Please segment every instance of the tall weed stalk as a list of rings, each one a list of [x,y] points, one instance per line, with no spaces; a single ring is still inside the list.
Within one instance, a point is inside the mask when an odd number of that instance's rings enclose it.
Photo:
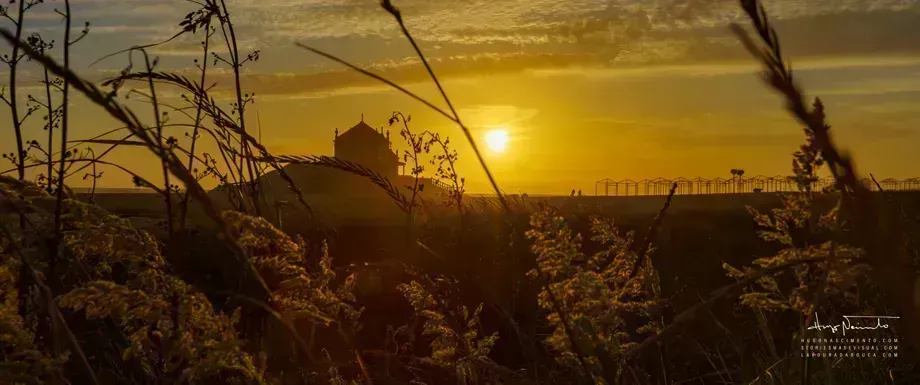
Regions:
[[[851,158],[839,149],[832,139],[824,108],[818,98],[811,108],[806,104],[804,94],[794,79],[792,70],[783,57],[778,36],[768,19],[765,9],[758,0],[740,0],[741,8],[749,18],[760,43],[756,43],[745,29],[733,24],[733,30],[746,48],[765,68],[762,78],[766,84],[781,94],[786,102],[788,111],[801,123],[805,125],[807,134],[821,154],[835,180],[837,189],[848,197],[844,213],[851,217],[855,233],[859,236],[858,245],[865,248],[874,279],[886,292],[901,314],[899,331],[905,333],[915,354],[920,348],[920,331],[914,325],[920,324],[920,278],[913,267],[903,246],[903,232],[898,228],[892,228],[865,185],[861,183]]]

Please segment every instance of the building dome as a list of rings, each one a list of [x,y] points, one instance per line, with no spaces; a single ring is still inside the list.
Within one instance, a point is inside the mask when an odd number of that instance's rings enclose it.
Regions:
[[[339,159],[359,164],[388,177],[394,177],[398,175],[398,169],[401,163],[396,153],[392,150],[390,141],[387,134],[381,129],[377,130],[365,123],[363,120],[343,133],[336,136],[334,143],[334,156]]]

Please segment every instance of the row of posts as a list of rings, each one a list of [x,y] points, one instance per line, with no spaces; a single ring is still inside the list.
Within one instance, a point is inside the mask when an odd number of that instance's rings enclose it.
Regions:
[[[616,196],[668,195],[673,184],[677,184],[675,194],[688,195],[722,194],[743,193],[780,192],[792,192],[799,191],[798,185],[788,177],[755,177],[751,178],[715,179],[710,180],[699,178],[693,180],[681,178],[674,180],[668,180],[662,178],[638,181],[626,180],[617,181],[606,179],[597,182],[595,186],[595,195]],[[920,191],[920,178],[913,178],[900,180],[889,178],[876,182],[869,179],[864,179],[860,182],[869,190],[876,191],[881,187],[884,191]],[[833,178],[823,178],[812,183],[811,190],[820,191],[833,186],[834,182]]]

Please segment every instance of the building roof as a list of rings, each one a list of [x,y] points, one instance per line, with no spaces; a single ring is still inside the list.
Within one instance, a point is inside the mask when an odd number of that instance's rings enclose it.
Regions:
[[[362,120],[362,121],[343,133],[336,136],[335,143],[338,145],[347,143],[348,147],[363,146],[381,147],[389,150],[390,142],[386,134],[373,128]]]
[[[363,132],[365,133],[372,133],[376,134],[381,135],[379,132],[367,124],[363,120],[345,132],[339,136],[354,135],[359,134]]]
[[[387,157],[396,161],[397,165],[404,165],[404,162],[400,161],[398,155],[393,150],[390,143],[389,134],[376,129],[365,123],[362,116],[362,120],[354,126],[343,133],[337,135],[335,140],[336,156],[343,156],[339,153],[340,147],[345,147],[351,149],[351,151],[385,151]]]
[[[362,120],[354,126],[343,133],[336,136],[336,141],[344,140],[345,142],[358,143],[362,143],[378,145],[389,146],[389,139],[384,131],[373,128]]]

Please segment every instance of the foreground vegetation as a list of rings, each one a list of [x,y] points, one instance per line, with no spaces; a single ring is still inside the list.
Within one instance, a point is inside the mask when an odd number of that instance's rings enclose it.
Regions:
[[[228,9],[222,0],[209,0],[182,21],[176,34],[203,34],[199,81],[157,70],[142,48],[129,51],[145,58],[141,70],[129,68],[99,87],[69,70],[69,48],[89,32],[71,38],[69,2],[64,0],[65,34],[62,64],[45,55],[53,47],[35,35],[23,42],[22,21],[39,2],[14,2],[2,9],[18,28],[2,32],[14,51],[5,59],[12,69],[9,96],[19,151],[5,156],[15,167],[16,177],[0,176],[0,378],[9,383],[468,383],[559,384],[584,383],[912,383],[919,340],[920,303],[917,276],[916,195],[870,194],[860,182],[852,162],[832,142],[821,101],[806,102],[783,59],[776,36],[757,1],[740,0],[759,41],[737,26],[738,36],[765,67],[766,84],[783,94],[791,113],[804,128],[804,144],[794,156],[792,178],[801,191],[779,196],[773,207],[753,207],[728,225],[706,227],[700,218],[669,216],[673,190],[654,217],[614,219],[573,199],[560,206],[501,194],[495,179],[496,200],[469,200],[463,193],[464,181],[453,168],[458,156],[447,139],[427,132],[412,133],[409,117],[395,112],[389,124],[401,126],[416,183],[404,188],[363,167],[331,158],[272,156],[246,129],[246,107],[255,99],[239,87],[240,68],[259,55],[239,52]],[[81,172],[96,180],[105,156],[79,151],[67,134],[71,87],[123,124],[124,140],[92,139],[97,144],[137,147],[153,153],[162,161],[163,181],[152,182],[134,174],[135,182],[162,196],[164,212],[158,227],[142,228],[95,205],[91,194],[81,201],[64,186],[65,176]],[[406,217],[386,249],[364,248],[347,253],[341,245],[355,241],[352,235],[311,222],[311,227],[283,226],[277,198],[259,181],[269,172],[289,182],[292,196],[304,213],[314,212],[284,169],[285,163],[327,167],[369,179]],[[829,318],[847,314],[899,315],[900,356],[841,361],[800,359],[798,343],[818,312]],[[27,57],[45,68],[47,97],[18,114],[15,67]],[[205,87],[210,64],[228,66],[236,76],[236,98],[228,107],[216,101]],[[697,259],[685,245],[715,245],[714,237],[757,246],[732,255]],[[129,91],[150,102],[154,125],[144,124],[117,96],[130,83],[143,85],[147,91]],[[726,262],[699,267],[722,277],[686,290],[672,280],[717,257]],[[434,198],[418,183],[425,169],[419,154],[434,152],[433,168],[445,194]],[[47,143],[21,141],[24,119],[43,110]],[[157,87],[179,87],[191,109],[165,105],[157,99]],[[473,140],[442,89],[448,111],[415,97],[457,124],[468,140]],[[826,169],[837,182],[828,192],[810,190],[821,169]],[[382,9],[392,15],[418,51],[397,8],[385,0]],[[220,152],[213,154],[196,152],[197,141],[212,138]],[[219,194],[205,192],[199,181],[215,177],[221,184]],[[183,142],[164,133],[177,127],[188,130]],[[167,122],[165,111],[184,115],[188,123]],[[25,180],[28,167],[44,170],[36,182]],[[694,244],[675,232],[698,231]],[[303,47],[363,72],[329,54]],[[701,289],[713,289],[708,297],[692,297]],[[211,44],[227,51],[212,53]]]

